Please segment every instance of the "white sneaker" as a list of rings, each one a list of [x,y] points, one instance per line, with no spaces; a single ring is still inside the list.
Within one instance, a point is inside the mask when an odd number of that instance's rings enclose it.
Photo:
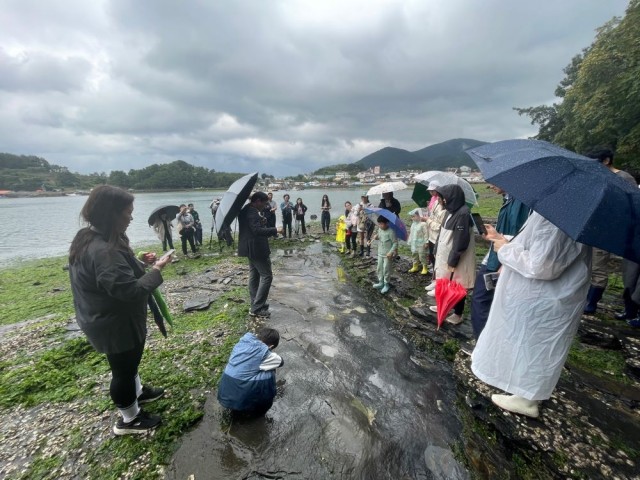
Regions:
[[[427,291],[427,296],[431,297],[435,297],[435,290],[431,290]]]
[[[535,418],[539,417],[538,401],[529,400],[515,395],[507,395],[495,394],[491,396],[492,402],[502,409],[515,413]]]
[[[451,323],[449,324],[457,325],[463,322],[463,318],[461,315],[453,314],[446,318],[446,322]]]
[[[430,291],[435,289],[436,285],[436,281],[432,281],[430,284],[425,287],[425,290]]]
[[[437,313],[437,306],[429,306],[429,308],[432,312]]]

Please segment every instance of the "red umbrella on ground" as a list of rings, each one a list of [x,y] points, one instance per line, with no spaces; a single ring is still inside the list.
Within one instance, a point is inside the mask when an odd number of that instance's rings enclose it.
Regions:
[[[453,280],[453,271],[449,279],[443,278],[436,279],[435,295],[437,310],[437,327],[440,328],[450,310],[463,298],[466,296],[467,292],[465,288],[459,283]]]

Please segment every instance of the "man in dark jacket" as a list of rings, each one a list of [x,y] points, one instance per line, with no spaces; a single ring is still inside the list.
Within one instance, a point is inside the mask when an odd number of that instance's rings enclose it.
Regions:
[[[249,275],[249,287],[251,302],[250,316],[269,317],[270,313],[268,309],[267,298],[273,278],[270,258],[269,237],[281,233],[283,229],[272,227],[267,227],[267,221],[263,214],[264,209],[268,201],[268,196],[263,192],[256,192],[250,198],[250,203],[243,208],[238,217],[239,229],[238,256],[248,258],[250,270]]]

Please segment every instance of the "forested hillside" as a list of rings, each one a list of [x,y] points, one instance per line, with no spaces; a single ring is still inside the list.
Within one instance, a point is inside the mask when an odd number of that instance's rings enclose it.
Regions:
[[[630,0],[625,16],[611,20],[600,28],[593,43],[573,58],[564,71],[565,75],[555,90],[555,95],[560,99],[556,104],[514,109],[520,114],[530,116],[532,124],[540,126],[536,138],[549,141],[580,153],[587,153],[592,150],[604,147],[613,148],[616,152],[615,164],[634,173],[637,178],[640,174],[640,0]]]
[[[100,184],[109,184],[138,190],[159,189],[210,188],[225,188],[244,174],[219,172],[203,167],[197,167],[180,160],[167,164],[154,164],[139,170],[113,171],[109,174],[103,173],[94,173],[86,175],[70,172],[67,168],[48,163],[45,159],[38,157],[0,153],[0,190],[26,191],[45,190],[86,190]]]

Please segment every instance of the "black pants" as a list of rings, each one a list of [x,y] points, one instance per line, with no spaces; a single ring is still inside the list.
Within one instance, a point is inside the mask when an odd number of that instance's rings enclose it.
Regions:
[[[484,274],[489,273],[486,265],[481,265],[477,274],[471,302],[471,322],[472,324],[474,336],[477,340],[486,324],[493,299],[495,290],[487,291],[484,280]]]
[[[249,258],[249,288],[251,303],[251,313],[258,313],[265,309],[273,277],[272,270],[271,261],[268,256],[266,259],[255,259]]]
[[[306,232],[305,220],[304,216],[298,217],[300,216],[296,216],[296,230],[295,232],[297,236],[300,232],[300,226],[301,228],[303,236]]]
[[[640,310],[640,305],[634,302],[631,297],[631,292],[629,288],[625,288],[623,292],[623,296],[625,311],[627,318],[635,318]]]
[[[276,217],[275,213],[269,213],[269,215],[267,217],[267,227],[272,228],[274,228],[276,225]]]
[[[196,253],[196,250],[194,242],[194,229],[187,228],[182,230],[180,236],[181,236],[182,250],[183,254],[187,256],[187,242],[189,242],[190,247],[193,253]]]
[[[287,214],[283,214],[283,236],[286,237],[287,235],[287,227],[288,229],[288,237],[291,238],[292,234],[292,215],[290,212],[287,216]]]
[[[195,244],[198,245],[202,245],[203,236],[203,232],[202,227],[199,223],[195,228],[194,239]]]
[[[453,309],[454,313],[457,315],[462,315],[463,313],[466,299],[466,295],[465,297],[461,299],[458,303],[456,303]]]
[[[165,230],[165,236],[163,241],[162,242],[163,247],[163,251],[166,251],[167,249],[167,245],[168,245],[170,249],[174,249],[171,236]]]
[[[346,232],[351,234],[347,236],[346,237],[346,244],[347,250],[351,250],[356,251],[357,237],[357,233],[354,229],[354,231],[348,232]]]
[[[325,210],[326,211],[322,211],[321,216],[321,223],[323,232],[329,232],[330,224],[330,212]]]
[[[135,378],[138,373],[138,369],[141,359],[144,347],[144,342],[132,350],[115,354],[106,354],[111,369],[112,377],[110,388],[110,396],[117,408],[126,408],[133,404],[137,397],[136,392]]]
[[[432,242],[428,242],[428,262],[431,266],[435,266],[435,254],[434,256],[435,244]]]

